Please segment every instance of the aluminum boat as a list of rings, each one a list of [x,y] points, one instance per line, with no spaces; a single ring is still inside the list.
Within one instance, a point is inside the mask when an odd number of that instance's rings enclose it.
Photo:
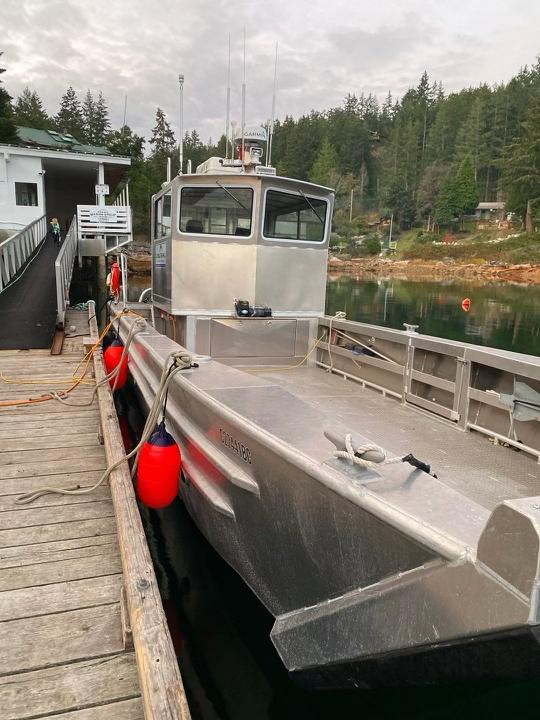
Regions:
[[[540,358],[427,336],[411,325],[401,331],[325,316],[326,269],[333,200],[332,189],[275,175],[273,169],[261,165],[256,143],[248,139],[241,161],[211,158],[194,173],[175,177],[153,197],[151,318],[130,346],[129,370],[144,404],[151,405],[167,355],[180,346],[190,352],[197,366],[176,375],[167,404],[167,426],[181,446],[183,465],[179,494],[202,533],[276,618],[271,638],[287,669],[310,687],[327,688],[427,683],[475,677],[513,677],[539,674],[540,432]],[[124,340],[134,318],[125,315],[118,324]]]

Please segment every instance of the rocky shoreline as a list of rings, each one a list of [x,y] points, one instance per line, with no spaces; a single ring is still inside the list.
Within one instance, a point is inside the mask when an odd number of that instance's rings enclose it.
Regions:
[[[440,261],[404,260],[394,260],[383,258],[357,258],[346,260],[331,256],[328,262],[328,271],[330,275],[341,274],[349,274],[358,277],[394,277],[399,279],[420,280],[432,279],[437,280],[453,278],[506,282],[525,284],[540,284],[540,265],[524,264],[514,265],[502,263],[487,263],[483,264],[465,263],[459,263],[450,258]]]

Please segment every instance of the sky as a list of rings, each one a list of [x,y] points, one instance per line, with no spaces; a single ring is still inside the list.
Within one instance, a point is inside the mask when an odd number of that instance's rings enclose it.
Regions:
[[[184,129],[197,129],[203,140],[216,139],[224,132],[229,31],[231,35],[231,120],[240,122],[244,25],[246,29],[247,124],[265,122],[271,114],[275,46],[278,42],[277,117],[281,118],[339,105],[347,93],[375,93],[382,101],[389,90],[397,98],[417,82],[424,69],[448,91],[485,82],[491,84],[508,81],[522,66],[533,63],[540,52],[540,2],[534,0],[338,0],[7,0],[0,0],[0,46],[5,86],[15,98],[26,85],[40,94],[48,113],[56,113],[62,93],[71,84],[82,98],[89,88],[95,96],[101,90],[107,101],[113,126],[121,126],[127,94],[127,124],[148,139],[158,105],[165,111],[176,134],[179,126],[179,73],[184,74]]]

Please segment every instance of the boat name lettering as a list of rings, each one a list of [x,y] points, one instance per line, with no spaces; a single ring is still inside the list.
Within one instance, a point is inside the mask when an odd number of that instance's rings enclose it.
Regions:
[[[249,448],[234,438],[227,432],[220,428],[219,432],[221,443],[232,450],[244,461],[249,464],[251,464],[251,452]]]

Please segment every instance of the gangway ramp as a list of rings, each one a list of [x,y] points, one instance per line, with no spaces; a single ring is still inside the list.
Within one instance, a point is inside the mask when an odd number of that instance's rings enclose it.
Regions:
[[[47,236],[45,217],[35,221],[0,245],[0,274],[2,281],[0,288],[0,350],[21,350],[50,348],[56,324],[62,324],[68,300],[69,287],[76,249],[76,225],[72,224],[59,250],[52,238]]]

